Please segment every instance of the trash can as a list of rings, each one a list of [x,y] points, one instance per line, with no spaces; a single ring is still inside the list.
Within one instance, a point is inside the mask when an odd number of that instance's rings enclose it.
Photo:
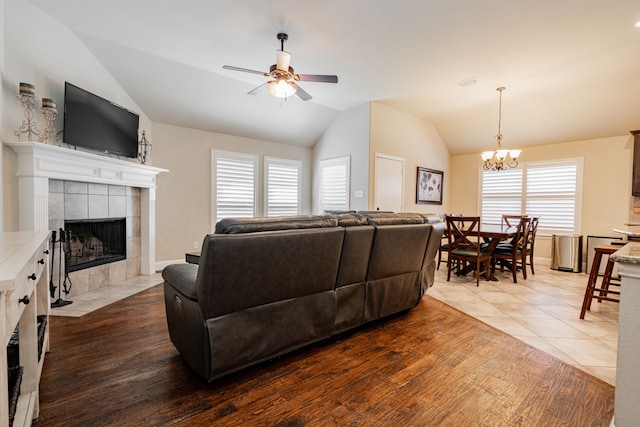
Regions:
[[[551,261],[551,269],[563,271],[579,273],[582,269],[582,235],[572,234],[552,234]]]

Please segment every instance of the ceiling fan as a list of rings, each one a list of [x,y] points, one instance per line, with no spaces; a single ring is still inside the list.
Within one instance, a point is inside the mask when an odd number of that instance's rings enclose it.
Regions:
[[[293,69],[290,65],[291,54],[284,50],[284,43],[288,38],[287,33],[278,33],[277,38],[281,44],[281,49],[276,51],[277,55],[277,63],[270,66],[269,72],[265,72],[227,65],[222,66],[225,69],[263,75],[273,79],[247,92],[251,95],[255,95],[266,90],[274,96],[282,98],[286,98],[295,94],[304,101],[312,100],[312,96],[300,87],[297,83],[298,81],[313,82],[337,83],[339,78],[335,75],[301,74],[295,74]]]

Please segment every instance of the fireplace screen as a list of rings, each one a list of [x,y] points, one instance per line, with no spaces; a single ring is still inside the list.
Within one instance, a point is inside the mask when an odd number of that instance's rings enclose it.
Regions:
[[[70,272],[108,263],[126,259],[126,218],[112,219],[82,220],[65,221],[65,261],[66,271]]]

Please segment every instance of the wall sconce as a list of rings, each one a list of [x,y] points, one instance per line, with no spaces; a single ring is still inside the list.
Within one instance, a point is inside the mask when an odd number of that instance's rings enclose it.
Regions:
[[[150,159],[151,155],[152,145],[146,137],[145,131],[143,129],[141,139],[139,142],[138,155],[138,159],[140,163],[144,164]]]

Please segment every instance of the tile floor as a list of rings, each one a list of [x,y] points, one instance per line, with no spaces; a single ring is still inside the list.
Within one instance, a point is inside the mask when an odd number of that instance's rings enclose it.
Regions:
[[[528,274],[527,280],[522,279],[522,273],[518,273],[518,283],[514,284],[510,272],[495,272],[499,282],[481,281],[479,287],[475,287],[475,278],[472,274],[467,277],[458,277],[453,274],[450,282],[446,281],[446,263],[436,272],[435,283],[427,294],[568,363],[588,372],[610,384],[615,385],[619,304],[605,301],[599,303],[595,300],[582,321],[579,317],[588,277],[585,273],[558,272],[550,269],[548,265],[535,265],[536,275]]]
[[[467,277],[452,277],[450,282],[446,282],[446,265],[442,264],[436,274],[434,286],[428,291],[429,295],[564,361],[588,372],[615,386],[618,321],[618,304],[605,301],[601,303],[593,302],[591,311],[587,313],[584,320],[578,319],[588,276],[583,273],[570,273],[551,270],[548,265],[536,265],[536,275],[529,274],[526,281],[519,272],[517,285],[513,283],[509,272],[496,272],[499,282],[480,281],[480,286],[476,288],[474,275]],[[140,276],[74,297],[71,305],[50,310],[52,315],[78,317],[163,282],[160,273],[148,276]]]
[[[51,309],[49,314],[57,316],[79,317],[86,314],[156,285],[162,282],[162,278],[160,272],[152,275],[142,275],[106,286],[69,298],[73,303],[65,306]]]

